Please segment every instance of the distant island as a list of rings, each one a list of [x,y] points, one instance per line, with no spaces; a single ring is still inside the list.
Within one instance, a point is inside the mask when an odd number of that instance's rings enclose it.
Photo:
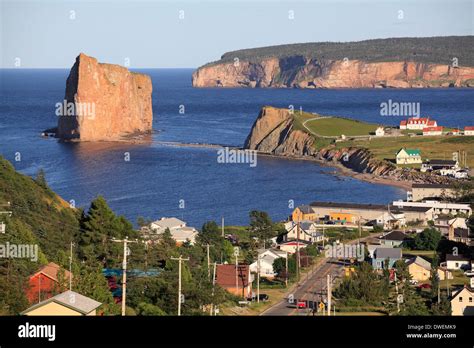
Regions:
[[[238,50],[226,53],[217,61],[209,63],[199,68],[193,73],[192,82],[194,87],[305,88],[399,88],[474,87],[474,36],[449,36],[445,37],[379,39],[354,42],[326,42],[293,44]]]
[[[474,128],[466,126],[463,136],[457,129],[444,128],[440,135],[431,135],[428,128],[418,130],[404,129],[367,123],[348,118],[321,115],[294,110],[265,106],[261,110],[244,144],[243,149],[255,150],[262,154],[289,158],[313,160],[339,168],[343,173],[366,181],[408,188],[414,183],[448,184],[459,180],[449,175],[442,175],[439,170],[422,170],[425,166],[442,156],[458,152],[460,159],[451,166],[461,170],[463,166],[473,169],[474,163],[471,158],[463,162],[461,153],[472,153],[474,141],[474,133],[469,130]],[[398,157],[404,148],[417,150],[418,160],[401,163]],[[446,165],[452,165],[446,161],[442,161]]]
[[[58,127],[45,133],[54,133],[60,139],[70,141],[116,141],[129,140],[134,137],[151,132],[153,115],[152,110],[152,85],[151,78],[147,75],[130,72],[127,68],[118,65],[98,63],[97,59],[81,53],[77,58],[67,80],[64,101],[56,104],[56,114],[58,118]]]

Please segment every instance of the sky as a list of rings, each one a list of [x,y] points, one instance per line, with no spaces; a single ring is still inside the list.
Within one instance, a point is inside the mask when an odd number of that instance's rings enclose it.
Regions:
[[[70,68],[80,51],[96,58],[100,61],[128,66],[132,68],[195,68],[208,62],[218,60],[223,53],[239,49],[291,43],[327,41],[355,41],[368,39],[394,37],[418,37],[474,34],[474,0],[402,0],[398,1],[376,0],[306,0],[285,1],[271,0],[206,0],[168,1],[148,0],[144,1],[118,0],[84,1],[34,0],[0,0],[1,42],[0,68]]]

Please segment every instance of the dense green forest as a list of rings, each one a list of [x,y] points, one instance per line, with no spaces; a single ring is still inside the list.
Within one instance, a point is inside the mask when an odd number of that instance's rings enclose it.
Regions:
[[[346,58],[352,60],[363,60],[371,62],[392,61],[413,61],[425,63],[452,64],[453,58],[457,58],[458,66],[474,66],[474,36],[449,36],[445,37],[407,38],[394,38],[367,40],[356,42],[326,42],[290,44],[247,49],[228,52],[222,55],[221,60],[208,64],[212,65],[232,61],[237,58],[241,61],[257,62],[264,58],[272,57],[281,58],[300,56],[322,60],[342,60]]]

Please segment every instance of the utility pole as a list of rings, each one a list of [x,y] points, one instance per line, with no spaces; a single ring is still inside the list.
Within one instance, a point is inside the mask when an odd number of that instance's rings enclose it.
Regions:
[[[207,261],[208,275],[208,279],[210,279],[210,248],[209,250],[210,245],[208,244],[206,244],[207,252]]]
[[[298,220],[297,225],[297,258],[296,262],[297,274],[297,284],[299,284],[300,276],[300,252],[299,248],[300,232],[300,224]]]
[[[285,266],[286,270],[285,277],[285,286],[287,289],[288,285],[288,259],[289,255],[288,254],[288,250],[286,253]]]
[[[72,265],[73,251],[73,247],[74,243],[71,241],[70,245],[70,249],[69,266],[69,289],[71,292],[72,288]]]
[[[327,313],[329,317],[331,314],[331,297],[332,293],[331,284],[331,276],[329,273],[327,276],[327,294],[328,298],[327,309]]]
[[[401,312],[400,311],[400,305],[399,296],[398,298],[399,294],[399,290],[398,288],[397,277],[396,272],[394,272],[394,278],[396,290],[397,296],[397,313]]]
[[[181,254],[179,258],[175,258],[171,257],[171,260],[177,260],[179,261],[178,266],[178,316],[182,315],[181,314],[181,305],[182,301],[181,286],[181,276],[182,270],[181,272],[182,266],[182,261],[189,261],[189,258],[184,259]]]
[[[257,303],[261,302],[260,301],[260,254],[258,254],[257,259]]]
[[[116,239],[112,239],[113,242],[123,243],[123,255],[122,272],[123,270],[122,279],[122,302],[121,315],[125,317],[126,305],[126,284],[127,280],[126,276],[127,268],[127,258],[129,251],[128,247],[127,246],[128,243],[137,243],[137,241],[133,241],[129,240],[127,236],[125,239],[121,240]]]
[[[213,268],[213,277],[212,286],[213,284],[212,291],[212,296],[213,302],[214,302],[215,287],[216,275],[216,267],[217,263],[215,262],[214,261]],[[213,303],[211,305],[210,313],[211,317],[213,314],[215,315],[214,303]]]
[[[239,292],[238,288],[239,290],[238,283],[238,256],[239,255],[235,254],[235,274],[236,288],[236,292],[237,296],[239,296]]]
[[[222,235],[223,239],[225,237],[224,232],[224,218],[223,216],[221,222]]]

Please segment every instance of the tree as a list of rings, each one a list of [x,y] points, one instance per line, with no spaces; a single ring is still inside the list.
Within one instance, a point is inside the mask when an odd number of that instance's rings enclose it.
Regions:
[[[125,237],[136,237],[137,235],[129,221],[122,216],[116,216],[103,197],[99,195],[95,200],[93,200],[87,214],[83,214],[81,221],[82,230],[78,236],[80,249],[80,257],[86,261],[95,260],[100,260],[106,266],[117,266],[120,264],[122,249],[120,244],[110,241],[114,238],[121,239]]]
[[[437,229],[433,228],[427,228],[416,236],[413,243],[414,249],[419,250],[436,250],[441,239],[441,233]]]
[[[254,210],[250,212],[249,217],[250,215],[250,230],[254,236],[258,238],[259,242],[263,242],[263,245],[266,245],[268,240],[274,236],[273,229],[273,224],[267,212],[259,211]]]

